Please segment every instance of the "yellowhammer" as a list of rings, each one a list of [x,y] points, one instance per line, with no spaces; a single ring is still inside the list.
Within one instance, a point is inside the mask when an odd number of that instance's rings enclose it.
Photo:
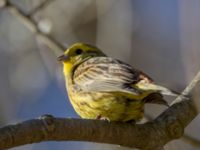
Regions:
[[[67,49],[64,54],[59,57],[58,56],[58,60],[63,62],[63,68],[64,76],[66,80],[66,85],[69,98],[75,110],[82,118],[93,119],[100,119],[105,118],[111,121],[137,121],[143,117],[144,111],[144,103],[154,103],[167,105],[167,102],[163,98],[162,94],[176,96],[177,94],[166,88],[158,85],[154,84],[151,78],[141,71],[132,67],[129,65],[119,60],[108,57],[104,54],[101,50],[94,46],[82,43],[76,43]]]

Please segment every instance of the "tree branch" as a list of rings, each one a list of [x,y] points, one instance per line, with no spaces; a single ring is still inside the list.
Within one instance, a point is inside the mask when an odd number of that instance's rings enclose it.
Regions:
[[[198,114],[192,101],[192,96],[188,99],[184,96],[180,95],[175,101],[173,105],[164,112],[153,121],[142,124],[135,124],[115,122],[110,122],[97,120],[69,119],[55,118],[52,116],[45,116],[39,119],[35,119],[12,125],[7,126],[0,128],[0,149],[5,149],[21,145],[40,142],[45,141],[88,141],[93,142],[115,144],[130,147],[141,148],[139,149],[150,150],[161,149],[166,143],[174,139],[179,138],[183,135],[184,129],[194,118]],[[200,72],[197,75],[183,93],[185,95],[190,95],[200,87]]]

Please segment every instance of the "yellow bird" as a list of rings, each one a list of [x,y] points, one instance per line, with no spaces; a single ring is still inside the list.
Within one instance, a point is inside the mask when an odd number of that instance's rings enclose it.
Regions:
[[[63,69],[64,75],[66,82],[66,86],[69,98],[71,103],[75,110],[82,118],[93,119],[107,119],[111,121],[121,121],[125,122],[132,121],[138,121],[143,117],[144,113],[144,103],[154,103],[167,105],[167,102],[163,98],[162,94],[168,95],[177,96],[177,93],[159,85],[154,84],[151,78],[141,71],[130,66],[130,65],[123,62],[119,60],[108,57],[99,49],[96,47],[88,44],[80,43],[76,43],[67,49],[64,54],[59,57],[58,56],[58,60],[63,62]]]

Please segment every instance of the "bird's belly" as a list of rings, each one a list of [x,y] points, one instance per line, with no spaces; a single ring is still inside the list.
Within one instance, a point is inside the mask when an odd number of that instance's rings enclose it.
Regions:
[[[91,119],[95,119],[99,116],[107,118],[112,121],[126,121],[133,120],[137,121],[143,117],[143,110],[144,104],[139,100],[133,100],[127,99],[123,94],[123,96],[119,94],[98,92],[97,93],[92,92],[84,93],[79,92],[74,94],[69,94],[69,97],[72,104],[76,112],[83,118]]]

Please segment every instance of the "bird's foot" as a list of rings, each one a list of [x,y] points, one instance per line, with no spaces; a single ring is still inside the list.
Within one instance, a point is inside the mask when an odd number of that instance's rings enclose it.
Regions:
[[[133,118],[132,120],[126,121],[126,123],[135,124],[136,124],[136,122]]]
[[[110,119],[108,117],[104,117],[101,115],[99,115],[95,118],[98,120],[103,120],[109,122],[110,122]]]

